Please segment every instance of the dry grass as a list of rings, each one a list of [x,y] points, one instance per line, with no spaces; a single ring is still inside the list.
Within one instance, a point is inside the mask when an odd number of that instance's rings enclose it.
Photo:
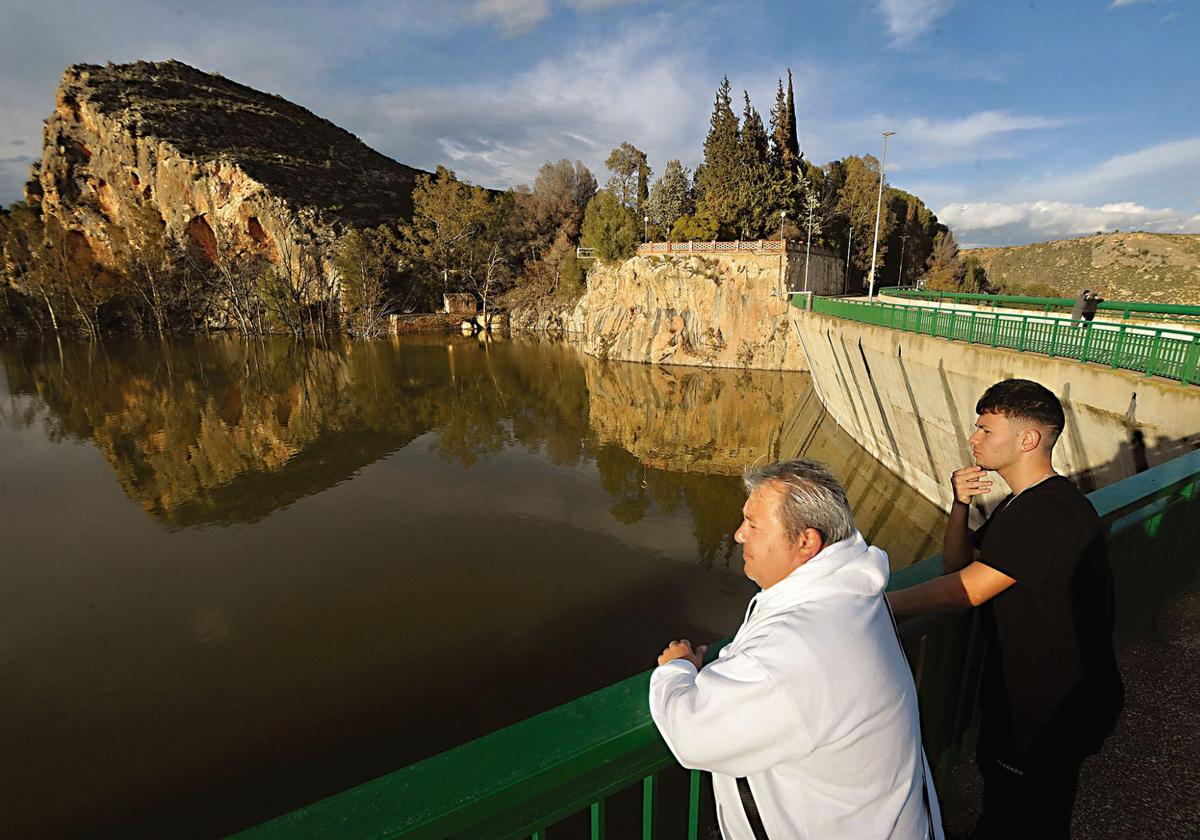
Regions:
[[[1084,288],[1098,291],[1106,300],[1129,300],[1200,305],[1200,235],[1120,232],[1013,247],[971,249],[963,253],[979,257],[987,269],[990,283],[1001,286],[1006,293],[1048,293],[1051,288],[1062,297],[1073,297]]]

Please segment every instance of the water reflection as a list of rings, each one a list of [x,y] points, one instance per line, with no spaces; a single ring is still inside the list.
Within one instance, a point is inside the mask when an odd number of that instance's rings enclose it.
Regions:
[[[0,593],[0,720],[20,722],[0,729],[0,785],[10,796],[0,835],[214,836],[265,819],[645,669],[669,637],[720,638],[736,626],[751,590],[730,536],[739,521],[741,469],[746,463],[804,453],[829,461],[847,483],[860,527],[905,563],[928,552],[942,516],[870,459],[824,415],[802,375],[602,364],[564,346],[455,338],[313,345],[223,339],[0,348],[0,516],[5,542]]]
[[[36,396],[36,401],[0,406],[0,419],[15,427],[40,421],[49,439],[89,439],[104,454],[127,496],[169,527],[249,523],[342,481],[431,431],[434,453],[465,468],[517,444],[563,468],[594,461],[616,522],[639,522],[651,500],[668,512],[683,504],[692,516],[699,558],[704,565],[729,564],[741,493],[737,481],[713,481],[712,476],[737,477],[748,464],[805,454],[831,463],[849,487],[861,530],[882,540],[903,564],[928,552],[940,516],[830,423],[803,374],[756,371],[707,370],[599,362],[564,346],[541,343],[502,345],[458,338],[365,343],[334,340],[320,345],[222,338],[158,344],[35,346],[0,350],[11,396]]]

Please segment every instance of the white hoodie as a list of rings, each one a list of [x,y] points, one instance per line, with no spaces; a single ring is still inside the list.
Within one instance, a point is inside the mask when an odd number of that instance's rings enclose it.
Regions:
[[[698,672],[690,662],[678,659],[654,670],[649,686],[652,718],[678,761],[684,767],[711,771],[720,826],[725,840],[755,840],[738,795],[736,778],[745,776],[771,840],[873,840],[880,837],[901,840],[942,840],[941,816],[919,736],[917,701],[913,679],[898,642],[883,596],[889,573],[886,553],[866,544],[857,530],[851,537],[827,547],[780,582],[756,595],[741,627],[716,660]],[[923,796],[927,777],[932,833]]]

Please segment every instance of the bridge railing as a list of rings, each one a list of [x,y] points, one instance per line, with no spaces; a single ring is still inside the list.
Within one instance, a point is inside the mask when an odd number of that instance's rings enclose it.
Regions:
[[[1196,384],[1200,362],[1200,333],[1131,324],[1077,321],[1053,315],[1024,315],[973,310],[945,309],[872,301],[860,301],[817,297],[812,302],[811,311],[859,322],[966,342],[1067,358],[1174,379],[1186,384]]]
[[[637,255],[642,256],[666,254],[713,253],[778,254],[781,250],[781,240],[762,240],[738,241],[721,241],[653,242],[640,244],[637,248]],[[793,241],[785,239],[783,247],[788,251],[803,250]]]
[[[1046,314],[1070,312],[1076,302],[1072,299],[1064,298],[951,292],[905,287],[885,287],[879,289],[879,294],[894,297],[957,303],[996,308],[1030,309],[1039,310]],[[1114,317],[1119,315],[1121,319],[1166,320],[1191,324],[1200,323],[1200,306],[1126,301],[1104,301],[1098,304],[1097,311]]]
[[[551,710],[243,832],[239,838],[446,838],[545,839],[547,828],[567,816],[585,811],[593,838],[604,838],[609,797],[629,787],[641,793],[640,836],[656,837],[661,772],[675,764],[648,715],[648,671]],[[1089,495],[1109,531],[1111,559],[1117,588],[1119,630],[1138,626],[1200,579],[1200,453],[1199,449]],[[974,613],[904,622],[901,629],[918,685],[927,754],[940,774],[972,749],[977,725],[977,692],[982,659],[982,643]],[[941,558],[934,557],[893,573],[889,589],[910,587],[941,573]],[[696,840],[700,829],[701,772],[691,771],[686,816],[689,840]]]

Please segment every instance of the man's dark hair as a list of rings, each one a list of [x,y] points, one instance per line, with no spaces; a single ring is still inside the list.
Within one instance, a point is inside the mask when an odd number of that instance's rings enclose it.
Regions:
[[[994,384],[987,389],[978,401],[975,408],[977,414],[994,413],[1000,414],[1011,420],[1023,420],[1035,423],[1050,430],[1047,448],[1052,448],[1064,428],[1065,420],[1063,409],[1060,401],[1053,392],[1035,381],[1023,379],[1007,379]]]

